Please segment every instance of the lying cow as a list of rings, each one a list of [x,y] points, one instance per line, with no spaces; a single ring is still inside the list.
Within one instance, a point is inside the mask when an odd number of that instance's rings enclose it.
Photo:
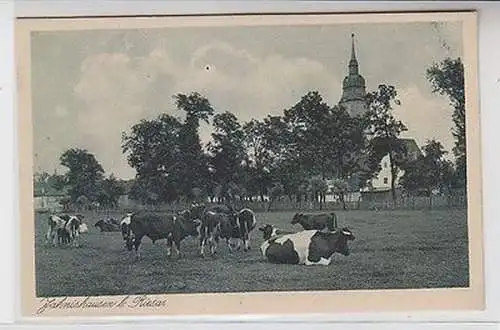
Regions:
[[[236,239],[238,243],[236,248],[239,249],[242,241],[244,245],[244,252],[251,249],[249,234],[252,232],[256,225],[256,220],[254,212],[247,208],[241,210],[237,212],[218,212],[214,211],[214,208],[209,208],[203,213],[200,231],[200,241],[201,255],[204,255],[204,248],[208,243],[212,255],[216,252],[216,246],[220,238],[225,239],[225,240],[230,251],[232,251],[233,247],[231,243],[231,239]]]
[[[334,212],[330,213],[312,214],[296,213],[294,216],[290,224],[300,224],[304,230],[324,230],[328,229],[330,231],[334,231],[338,227],[336,214]]]
[[[120,231],[120,225],[115,219],[111,218],[103,220],[101,220],[97,221],[94,225],[94,227],[99,228],[101,233],[102,232],[115,232]]]
[[[345,256],[349,255],[348,241],[355,239],[353,233],[346,228],[342,228],[332,232],[324,232],[317,230],[305,230],[298,233],[274,236],[262,243],[261,248],[262,255],[268,259],[271,263],[286,264],[313,265],[330,265],[333,254],[337,252]]]
[[[198,223],[178,215],[160,215],[152,213],[142,213],[138,214],[128,214],[122,221],[122,233],[126,248],[130,251],[135,250],[136,258],[140,258],[139,247],[144,236],[149,237],[153,243],[162,239],[167,239],[167,256],[170,256],[172,247],[173,247],[177,255],[180,255],[180,242],[186,237],[190,235],[196,235],[196,227]]]

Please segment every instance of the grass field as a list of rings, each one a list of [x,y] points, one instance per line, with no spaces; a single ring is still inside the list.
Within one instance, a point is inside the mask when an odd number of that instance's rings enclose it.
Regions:
[[[259,247],[263,240],[258,229],[252,232],[252,250],[248,252],[238,251],[231,253],[221,241],[217,256],[200,258],[196,242],[191,238],[184,239],[181,248],[183,254],[180,259],[167,259],[165,241],[159,241],[154,246],[148,238],[143,239],[142,260],[134,261],[124,247],[120,232],[100,233],[93,225],[98,219],[88,215],[86,219],[90,232],[81,237],[81,247],[53,247],[44,245],[44,234],[47,228],[47,214],[36,214],[36,235],[35,239],[37,296],[85,296],[133,294],[265,291],[372,289],[462,287],[469,286],[469,278],[466,210],[442,210],[438,211],[394,211],[380,212],[360,211],[338,212],[339,225],[349,225],[357,239],[350,244],[351,255],[347,257],[336,254],[330,266],[277,265],[268,263],[260,253]],[[289,224],[294,212],[256,213],[258,224],[268,223],[273,224],[284,230],[299,230],[298,225],[293,226]],[[119,219],[119,214],[110,214]]]

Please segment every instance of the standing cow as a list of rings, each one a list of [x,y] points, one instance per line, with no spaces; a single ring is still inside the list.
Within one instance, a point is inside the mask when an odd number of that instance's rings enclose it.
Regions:
[[[66,214],[62,215],[50,215],[48,221],[49,228],[46,237],[47,242],[52,242],[52,246],[63,245],[72,243],[76,246],[78,244],[76,240],[81,233],[82,220],[83,216],[79,215],[69,215]]]
[[[179,215],[160,215],[153,213],[141,213],[137,214],[129,214],[123,219],[121,224],[122,228],[122,233],[126,248],[130,251],[134,250],[138,260],[140,257],[139,247],[144,236],[149,237],[153,243],[162,239],[167,239],[167,256],[170,256],[173,248],[178,256],[180,255],[180,244],[183,239],[190,235],[196,235],[196,228],[197,222],[183,217]]]
[[[256,220],[254,212],[247,208],[241,210],[237,212],[232,211],[223,207],[218,209],[214,207],[205,209],[201,220],[200,237],[200,252],[203,256],[205,247],[208,244],[212,255],[216,252],[216,246],[220,238],[225,240],[231,252],[234,246],[231,243],[231,239],[236,239],[238,242],[237,249],[239,249],[242,241],[244,245],[244,251],[248,251],[251,248],[249,235],[256,226]],[[218,213],[216,210],[220,210]]]
[[[326,230],[333,231],[338,227],[336,214],[333,212],[330,213],[312,214],[296,213],[292,219],[291,224],[300,224],[304,230]]]
[[[313,265],[330,265],[333,254],[337,252],[345,256],[349,255],[348,241],[355,239],[353,233],[345,227],[332,232],[324,232],[317,230],[306,230],[291,234],[274,236],[265,241],[261,246],[261,252],[271,263],[286,264]]]

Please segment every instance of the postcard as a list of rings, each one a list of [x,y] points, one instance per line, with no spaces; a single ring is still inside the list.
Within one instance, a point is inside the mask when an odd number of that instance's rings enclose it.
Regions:
[[[213,15],[152,17],[18,18],[16,24],[16,57],[17,65],[22,307],[23,316],[38,318],[60,316],[297,314],[322,313],[484,309],[481,164],[477,66],[477,12],[406,13]]]

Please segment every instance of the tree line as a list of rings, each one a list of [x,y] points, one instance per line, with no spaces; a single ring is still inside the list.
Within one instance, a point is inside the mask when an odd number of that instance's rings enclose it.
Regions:
[[[405,124],[395,118],[394,112],[401,104],[395,86],[383,84],[366,95],[366,114],[354,118],[340,105],[328,106],[318,91],[311,91],[302,96],[298,102],[278,115],[269,115],[260,120],[254,119],[242,123],[231,111],[217,111],[205,97],[197,92],[173,95],[180,117],[163,113],[153,119],[143,119],[122,134],[122,151],[128,163],[137,172],[128,192],[130,198],[145,204],[158,204],[184,201],[207,200],[222,202],[269,199],[268,209],[276,199],[284,196],[295,202],[312,201],[324,205],[328,189],[327,179],[331,183],[333,192],[345,206],[345,195],[351,191],[357,191],[380,172],[380,161],[384,156],[389,155],[391,190],[394,204],[396,200],[396,177],[404,171],[399,184],[409,194],[431,193],[436,190],[446,193],[465,186],[465,110],[462,59],[447,59],[432,66],[425,72],[434,92],[448,96],[453,110],[454,161],[445,160],[445,150],[439,141],[429,140],[422,148],[423,154],[416,158],[408,157],[408,151],[399,136],[408,129]],[[68,187],[69,202],[78,203],[78,199],[110,206],[116,205],[119,195],[125,191],[124,184],[112,176],[105,178],[103,169],[92,153],[82,149],[68,149],[60,158],[60,163],[69,170],[54,181],[62,187]],[[213,126],[210,142],[203,146],[199,134],[201,122]]]

